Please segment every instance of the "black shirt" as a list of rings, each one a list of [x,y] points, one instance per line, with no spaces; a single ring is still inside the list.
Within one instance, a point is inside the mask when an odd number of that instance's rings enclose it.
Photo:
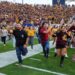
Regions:
[[[73,26],[67,31],[70,31],[75,30],[75,26]]]
[[[15,29],[13,32],[14,37],[15,35],[16,43],[16,47],[23,46],[26,42],[27,37],[28,37],[27,33],[23,30],[19,31],[21,30]]]

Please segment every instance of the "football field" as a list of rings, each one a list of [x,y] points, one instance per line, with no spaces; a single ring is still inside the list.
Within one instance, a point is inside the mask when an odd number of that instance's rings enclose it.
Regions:
[[[75,75],[75,63],[73,60],[72,62],[72,57],[74,53],[74,49],[68,49],[68,56],[70,57],[66,58],[65,59],[64,66],[62,69],[59,65],[60,59],[60,57],[54,57],[54,48],[51,48],[50,51],[49,58],[48,59],[44,57],[42,52],[41,47],[40,49],[37,45],[34,49],[29,51],[30,53],[31,51],[33,55],[32,55],[28,57],[24,58],[23,63],[23,65],[19,66],[18,65],[16,61],[14,61],[14,63],[12,63],[0,68],[0,72],[1,74],[0,75]],[[14,55],[13,58],[10,59],[15,59],[16,60]],[[4,62],[8,61],[9,63],[8,59]],[[34,55],[33,53],[34,51]],[[9,58],[9,55],[8,56]]]

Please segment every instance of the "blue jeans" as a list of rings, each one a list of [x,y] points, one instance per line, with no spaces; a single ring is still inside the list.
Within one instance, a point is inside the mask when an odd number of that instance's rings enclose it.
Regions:
[[[71,38],[68,38],[67,41],[67,45],[70,46],[71,42]]]
[[[25,56],[28,52],[27,48],[22,47],[24,46],[18,46],[20,47],[16,47],[16,52],[19,63],[22,63],[22,56],[21,55]]]
[[[30,36],[29,39],[29,45],[31,45],[32,50],[33,48],[34,40],[34,36]]]
[[[41,37],[42,36],[38,35],[38,42],[41,43]]]
[[[49,41],[47,41],[42,45],[43,49],[43,52],[45,57],[48,57],[49,53]]]

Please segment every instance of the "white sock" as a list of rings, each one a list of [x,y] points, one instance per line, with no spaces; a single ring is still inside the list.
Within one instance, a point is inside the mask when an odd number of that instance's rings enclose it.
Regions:
[[[65,53],[65,57],[68,57],[67,53],[66,55]]]
[[[55,48],[54,52],[56,53],[57,51]]]

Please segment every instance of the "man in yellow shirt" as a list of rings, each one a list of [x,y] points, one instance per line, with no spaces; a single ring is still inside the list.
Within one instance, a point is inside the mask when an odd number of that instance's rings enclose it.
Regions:
[[[31,45],[32,50],[33,48],[34,39],[35,33],[35,28],[34,30],[33,26],[30,26],[28,30],[27,28],[27,32],[29,37],[29,45]]]

